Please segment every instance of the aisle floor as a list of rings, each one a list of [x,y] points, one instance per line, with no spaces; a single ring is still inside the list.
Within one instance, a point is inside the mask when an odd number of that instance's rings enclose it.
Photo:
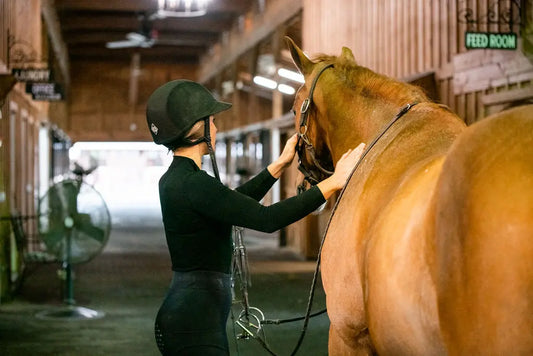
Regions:
[[[59,265],[54,263],[29,266],[22,287],[14,300],[0,303],[0,355],[7,356],[46,355],[54,356],[141,355],[159,355],[153,334],[153,322],[171,277],[169,256],[166,247],[158,210],[125,208],[112,211],[113,227],[108,244],[102,253],[88,263],[75,267],[74,294],[77,305],[106,313],[103,318],[92,320],[43,320],[36,317],[38,313],[62,306],[62,283],[58,276]],[[276,236],[246,231],[246,241],[252,273],[252,286],[250,290],[250,304],[259,307],[269,319],[280,319],[302,315],[305,311],[315,265],[314,261],[303,261],[288,250],[278,248]],[[289,355],[298,340],[302,326],[302,321],[278,326],[265,326],[265,332],[269,345],[279,355]],[[308,332],[300,351],[300,355],[327,355],[327,338],[329,322],[324,314],[311,320]],[[232,355],[268,355],[255,340],[245,340],[235,341],[232,320],[227,322]],[[325,299],[321,284],[318,282],[314,306],[314,310],[324,309]],[[235,304],[233,311],[237,315],[242,308]]]

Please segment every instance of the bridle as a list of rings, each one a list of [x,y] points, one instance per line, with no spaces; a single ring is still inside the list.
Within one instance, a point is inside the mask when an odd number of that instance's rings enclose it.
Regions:
[[[298,139],[296,149],[298,156],[298,162],[299,164],[298,169],[303,173],[305,181],[306,181],[313,185],[318,184],[319,180],[313,172],[303,164],[302,159],[305,151],[308,153],[314,166],[322,173],[330,177],[334,172],[327,169],[320,163],[316,156],[316,150],[312,143],[307,135],[308,127],[309,108],[313,102],[313,94],[318,80],[323,72],[334,65],[332,64],[328,64],[321,69],[313,80],[307,98],[302,103],[300,110],[300,117],[298,131]]]

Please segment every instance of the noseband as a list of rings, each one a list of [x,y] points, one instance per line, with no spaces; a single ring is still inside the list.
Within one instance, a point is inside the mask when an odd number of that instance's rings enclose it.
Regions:
[[[332,175],[334,172],[326,169],[322,166],[316,157],[316,151],[308,136],[307,137],[309,108],[313,102],[313,94],[319,78],[325,70],[333,66],[333,64],[328,64],[320,70],[316,77],[314,78],[307,98],[302,103],[300,111],[300,119],[298,133],[297,151],[299,159],[299,164],[298,168],[303,174],[306,181],[313,185],[319,183],[319,181],[308,168],[304,166],[302,159],[304,152],[308,153],[314,166],[321,172],[328,176]]]

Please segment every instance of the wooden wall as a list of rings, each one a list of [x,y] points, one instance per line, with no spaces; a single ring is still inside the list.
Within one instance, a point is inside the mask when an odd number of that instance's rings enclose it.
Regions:
[[[72,84],[69,99],[68,120],[63,128],[73,141],[151,141],[151,137],[147,127],[145,114],[147,99],[156,88],[170,80],[181,79],[197,80],[197,67],[193,65],[181,64],[183,65],[144,63],[141,57],[136,70],[133,63],[112,61],[71,62],[72,72],[77,74],[72,77]],[[234,96],[220,99],[233,102],[234,106],[232,110],[218,115],[219,119],[217,123],[220,131],[228,130],[242,125],[267,119],[271,117],[271,101],[240,91],[236,91]]]
[[[498,19],[503,17],[506,10],[517,1],[504,0],[358,0],[305,0],[303,18],[303,48],[310,54],[320,53],[339,54],[343,45],[351,48],[359,63],[377,72],[396,78],[407,78],[420,73],[435,72],[440,101],[448,105],[468,123],[474,122],[496,110],[490,106],[504,99],[532,96],[533,67],[522,51],[466,50],[464,43],[465,31],[509,32],[509,26],[485,23],[490,12]],[[479,24],[467,24],[465,18],[466,8],[471,10],[471,19],[481,20]],[[531,0],[523,1],[523,11],[531,11]],[[493,95],[505,91],[514,91],[509,96]],[[520,33],[519,25],[514,25],[513,32]]]
[[[195,79],[197,67],[193,65],[179,65],[144,63],[142,58],[137,57],[130,62],[108,61],[91,61],[85,62],[77,61],[71,62],[73,76],[69,104],[69,119],[65,129],[73,141],[151,141],[151,137],[147,127],[145,113],[147,100],[155,89],[168,81],[176,79]]]
[[[49,103],[32,101],[31,96],[25,93],[25,83],[18,83],[0,95],[0,216],[5,217],[15,213],[23,215],[35,215],[38,192],[38,134],[41,124],[47,123]],[[47,68],[47,56],[46,47],[43,41],[43,30],[40,11],[41,2],[37,0],[20,1],[16,0],[0,0],[0,75],[2,83],[10,76],[11,68]],[[11,292],[12,282],[20,277],[19,265],[11,261],[21,261],[21,251],[14,248],[14,238],[9,221],[2,220],[0,224],[0,301]],[[35,231],[35,225],[30,222],[24,222],[24,228],[29,232]]]

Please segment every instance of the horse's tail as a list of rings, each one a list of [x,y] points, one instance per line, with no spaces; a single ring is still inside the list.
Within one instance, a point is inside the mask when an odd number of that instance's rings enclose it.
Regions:
[[[483,120],[469,127],[457,140],[451,148],[438,183],[438,196],[436,208],[436,280],[441,330],[450,355],[533,355],[533,105],[516,108]]]

